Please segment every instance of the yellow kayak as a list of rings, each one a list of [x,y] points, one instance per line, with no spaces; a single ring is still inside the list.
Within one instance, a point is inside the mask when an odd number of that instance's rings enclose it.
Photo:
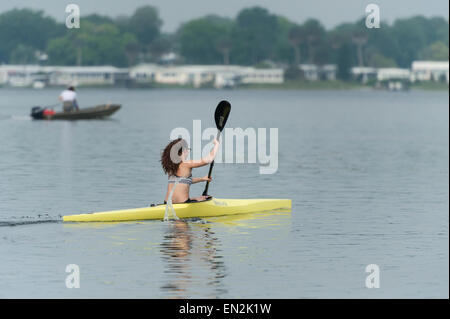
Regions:
[[[209,217],[260,212],[287,212],[291,210],[291,199],[221,199],[214,198],[201,202],[174,204],[173,206],[178,218]],[[104,222],[123,221],[146,220],[162,220],[164,217],[166,205],[157,205],[155,206],[132,209],[119,210],[85,214],[63,216],[63,222]]]

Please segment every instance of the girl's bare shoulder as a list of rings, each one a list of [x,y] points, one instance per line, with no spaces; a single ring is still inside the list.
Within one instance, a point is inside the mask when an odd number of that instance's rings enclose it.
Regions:
[[[181,162],[178,169],[179,176],[183,176],[187,174],[190,174],[192,170],[192,167],[190,163],[188,162]]]
[[[181,166],[188,167],[190,169],[204,166],[209,163],[204,160],[203,159],[201,160],[191,160],[183,162],[180,164],[180,168]]]

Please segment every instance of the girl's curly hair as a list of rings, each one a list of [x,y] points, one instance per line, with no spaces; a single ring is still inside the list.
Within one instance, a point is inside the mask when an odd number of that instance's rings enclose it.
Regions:
[[[184,150],[187,149],[187,143],[183,138],[179,138],[172,141],[166,146],[162,152],[160,161],[163,169],[166,174],[171,175],[176,175],[180,164],[182,160],[181,156]]]

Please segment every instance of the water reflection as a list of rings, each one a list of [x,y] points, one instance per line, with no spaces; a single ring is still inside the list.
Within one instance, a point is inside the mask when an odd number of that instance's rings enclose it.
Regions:
[[[226,276],[225,266],[220,255],[220,242],[208,224],[201,224],[203,227],[198,227],[197,223],[180,220],[170,222],[161,244],[161,252],[162,258],[165,264],[165,273],[168,278],[166,283],[161,286],[162,293],[169,298],[189,298],[191,291],[198,291],[198,285],[206,285],[209,298],[218,298],[226,292],[222,279]]]
[[[102,271],[90,273],[95,277],[94,283],[101,291],[105,282],[114,282],[115,288],[132,289],[139,296],[155,298],[225,298],[229,296],[231,276],[236,263],[244,266],[250,263],[254,265],[260,259],[260,247],[272,252],[279,247],[278,243],[289,234],[292,226],[291,213],[272,213],[264,212],[172,221],[86,222],[70,222],[62,223],[64,230],[64,246],[69,260],[77,259],[82,265]],[[278,264],[268,259],[259,264],[258,269],[271,269]]]

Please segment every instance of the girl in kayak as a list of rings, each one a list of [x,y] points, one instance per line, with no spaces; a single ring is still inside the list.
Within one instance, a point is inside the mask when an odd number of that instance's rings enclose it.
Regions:
[[[207,176],[199,178],[192,177],[192,169],[210,164],[214,159],[217,153],[219,147],[219,143],[215,138],[213,142],[214,146],[208,156],[199,160],[187,160],[189,149],[185,140],[180,138],[172,141],[165,147],[162,153],[161,160],[162,167],[164,171],[168,176],[168,185],[164,203],[167,203],[172,191],[172,203],[186,203],[199,201],[203,201],[209,198],[211,196],[203,196],[191,198],[189,196],[190,185],[195,183],[211,181],[211,179]]]

